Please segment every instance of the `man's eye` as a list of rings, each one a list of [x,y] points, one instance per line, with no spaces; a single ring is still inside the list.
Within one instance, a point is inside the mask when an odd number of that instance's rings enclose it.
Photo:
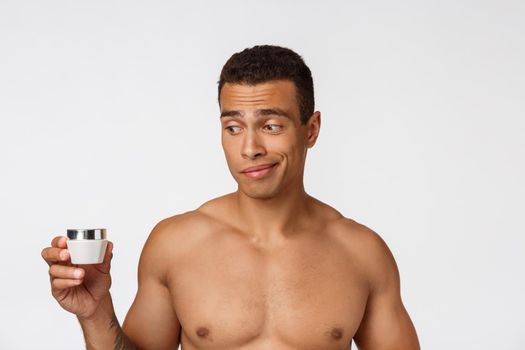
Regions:
[[[273,124],[268,124],[264,126],[267,127],[271,127],[268,130],[275,132],[275,131],[279,131],[283,128],[282,127],[281,125]]]
[[[236,132],[232,129],[235,128],[241,128],[237,126],[229,126],[224,128],[229,131],[229,132],[233,134],[234,133]]]

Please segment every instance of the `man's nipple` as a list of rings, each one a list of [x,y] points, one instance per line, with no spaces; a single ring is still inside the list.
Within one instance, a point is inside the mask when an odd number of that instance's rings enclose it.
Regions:
[[[333,328],[330,334],[333,339],[338,340],[342,338],[343,334],[343,330],[339,328]]]
[[[203,338],[207,336],[208,336],[209,332],[210,331],[206,328],[204,327],[200,327],[196,330],[196,334],[200,337]]]

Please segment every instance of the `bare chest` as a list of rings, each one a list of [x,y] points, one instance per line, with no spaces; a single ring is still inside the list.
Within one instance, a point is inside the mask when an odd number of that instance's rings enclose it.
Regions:
[[[263,343],[275,348],[306,349],[347,349],[361,321],[366,304],[367,290],[358,267],[344,249],[333,242],[299,242],[288,244],[270,253],[254,249],[244,242],[220,241],[212,245],[200,248],[180,262],[171,280],[173,304],[182,327],[182,343],[189,349],[207,349],[264,348]]]

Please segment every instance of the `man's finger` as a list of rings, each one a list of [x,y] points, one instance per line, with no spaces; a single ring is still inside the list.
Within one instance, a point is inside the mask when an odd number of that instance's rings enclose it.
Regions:
[[[66,243],[66,237],[64,236],[57,236],[52,239],[51,244],[52,247],[64,248],[67,246]]]
[[[69,260],[70,256],[69,251],[66,249],[57,248],[53,247],[46,247],[41,251],[41,255],[44,260],[50,265],[57,262],[65,262]]]
[[[51,282],[52,289],[53,293],[55,293],[61,291],[61,290],[73,287],[80,285],[83,281],[83,279],[71,279],[53,278]]]
[[[50,265],[49,272],[50,276],[55,278],[70,279],[80,279],[84,277],[85,273],[85,269],[72,266],[61,265],[57,264]]]

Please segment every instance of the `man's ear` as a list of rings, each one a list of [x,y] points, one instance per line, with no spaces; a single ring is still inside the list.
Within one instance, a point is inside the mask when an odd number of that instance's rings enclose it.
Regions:
[[[315,144],[320,131],[321,123],[321,114],[319,111],[315,111],[310,118],[307,123],[307,148],[312,148]]]

